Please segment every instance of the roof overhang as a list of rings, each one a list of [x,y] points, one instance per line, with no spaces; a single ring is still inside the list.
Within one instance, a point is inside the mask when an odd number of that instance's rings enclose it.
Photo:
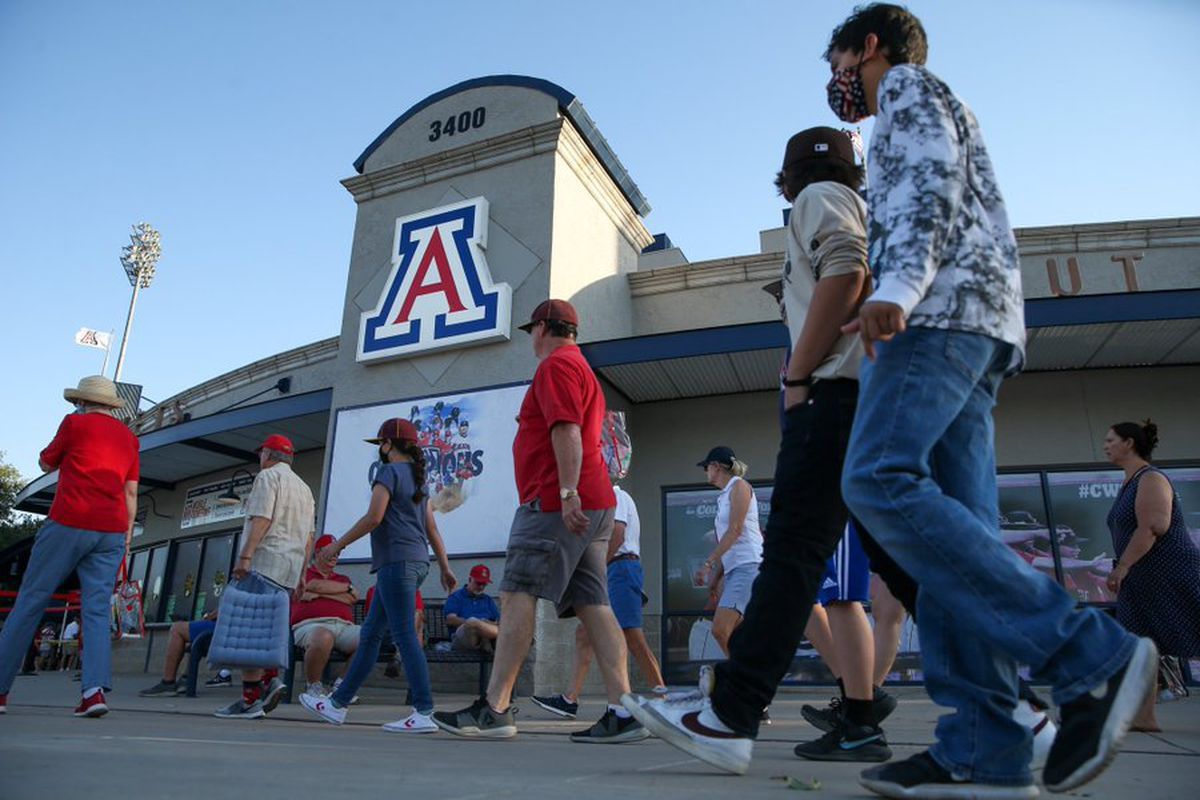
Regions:
[[[195,477],[258,462],[255,450],[270,433],[281,433],[291,439],[297,452],[323,448],[326,440],[332,395],[332,388],[281,398],[221,412],[175,424],[140,436],[140,471],[139,492],[144,494],[155,489],[174,489],[178,483]],[[59,472],[54,471],[36,479],[21,490],[14,505],[17,510],[43,514],[48,512],[53,499]]]
[[[1039,371],[1200,363],[1200,289],[1032,299],[1025,302],[1028,341],[1026,371]],[[779,372],[788,343],[786,326],[778,322],[763,322],[634,337],[583,344],[581,348],[592,367],[633,404],[777,389]]]

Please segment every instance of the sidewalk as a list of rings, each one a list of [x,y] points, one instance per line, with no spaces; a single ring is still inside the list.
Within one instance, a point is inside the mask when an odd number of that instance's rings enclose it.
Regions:
[[[255,798],[374,798],[384,791],[406,798],[548,800],[565,796],[580,799],[758,796],[831,798],[872,797],[857,785],[858,766],[804,762],[792,756],[793,743],[819,735],[799,717],[801,703],[825,703],[828,690],[786,691],[772,707],[773,726],[765,728],[748,775],[724,776],[657,740],[617,747],[571,744],[565,734],[588,726],[604,711],[602,698],[585,697],[579,722],[555,719],[524,698],[518,699],[520,735],[511,741],[470,741],[440,733],[413,737],[385,733],[377,726],[408,714],[397,691],[369,688],[340,729],[315,719],[298,705],[282,705],[267,720],[227,722],[210,714],[236,697],[234,688],[203,690],[198,698],[140,699],[135,691],[154,682],[154,675],[117,675],[117,687],[108,697],[111,713],[98,721],[71,716],[80,687],[61,672],[18,678],[11,691],[7,716],[0,716],[0,799],[53,798]],[[1200,697],[1158,706],[1164,735],[1130,734],[1121,757],[1100,779],[1067,796],[1120,800],[1197,797],[1200,793]],[[906,757],[927,745],[938,711],[919,688],[899,688],[900,706],[885,726],[896,757]],[[781,776],[820,780],[820,790],[803,794],[786,789]],[[468,705],[470,696],[438,696],[439,710]]]

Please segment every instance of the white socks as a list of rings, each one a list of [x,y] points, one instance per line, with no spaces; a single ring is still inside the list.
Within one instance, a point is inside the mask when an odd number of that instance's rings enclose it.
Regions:
[[[632,716],[630,712],[620,704],[612,704],[608,704],[608,709],[614,712],[619,719],[627,719]]]
[[[96,694],[102,691],[102,687],[93,687],[83,691],[82,697],[85,700],[89,699]]]

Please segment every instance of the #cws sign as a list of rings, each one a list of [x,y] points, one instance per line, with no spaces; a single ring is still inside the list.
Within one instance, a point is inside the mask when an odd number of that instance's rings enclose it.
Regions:
[[[399,416],[415,424],[427,464],[427,489],[438,527],[450,554],[504,552],[512,516],[519,502],[513,473],[512,444],[517,428],[516,418],[527,388],[524,384],[475,392],[413,399],[337,411],[323,532],[341,536],[367,512],[374,474],[379,467],[377,447],[363,441],[375,437],[383,420]],[[344,550],[343,558],[364,559],[371,557],[369,535]]]
[[[361,315],[356,360],[365,362],[440,349],[509,338],[511,317],[511,288],[507,283],[493,283],[484,253],[487,244],[488,204],[483,196],[398,218],[392,251],[392,267],[375,308]]]

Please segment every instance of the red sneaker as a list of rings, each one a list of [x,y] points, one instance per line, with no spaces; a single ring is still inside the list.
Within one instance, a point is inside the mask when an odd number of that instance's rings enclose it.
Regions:
[[[0,694],[0,714],[5,714],[7,710],[7,694]]]
[[[74,715],[78,717],[98,717],[102,716],[108,712],[108,708],[105,702],[103,691],[98,691],[89,698],[83,699],[78,707],[74,710]]]

